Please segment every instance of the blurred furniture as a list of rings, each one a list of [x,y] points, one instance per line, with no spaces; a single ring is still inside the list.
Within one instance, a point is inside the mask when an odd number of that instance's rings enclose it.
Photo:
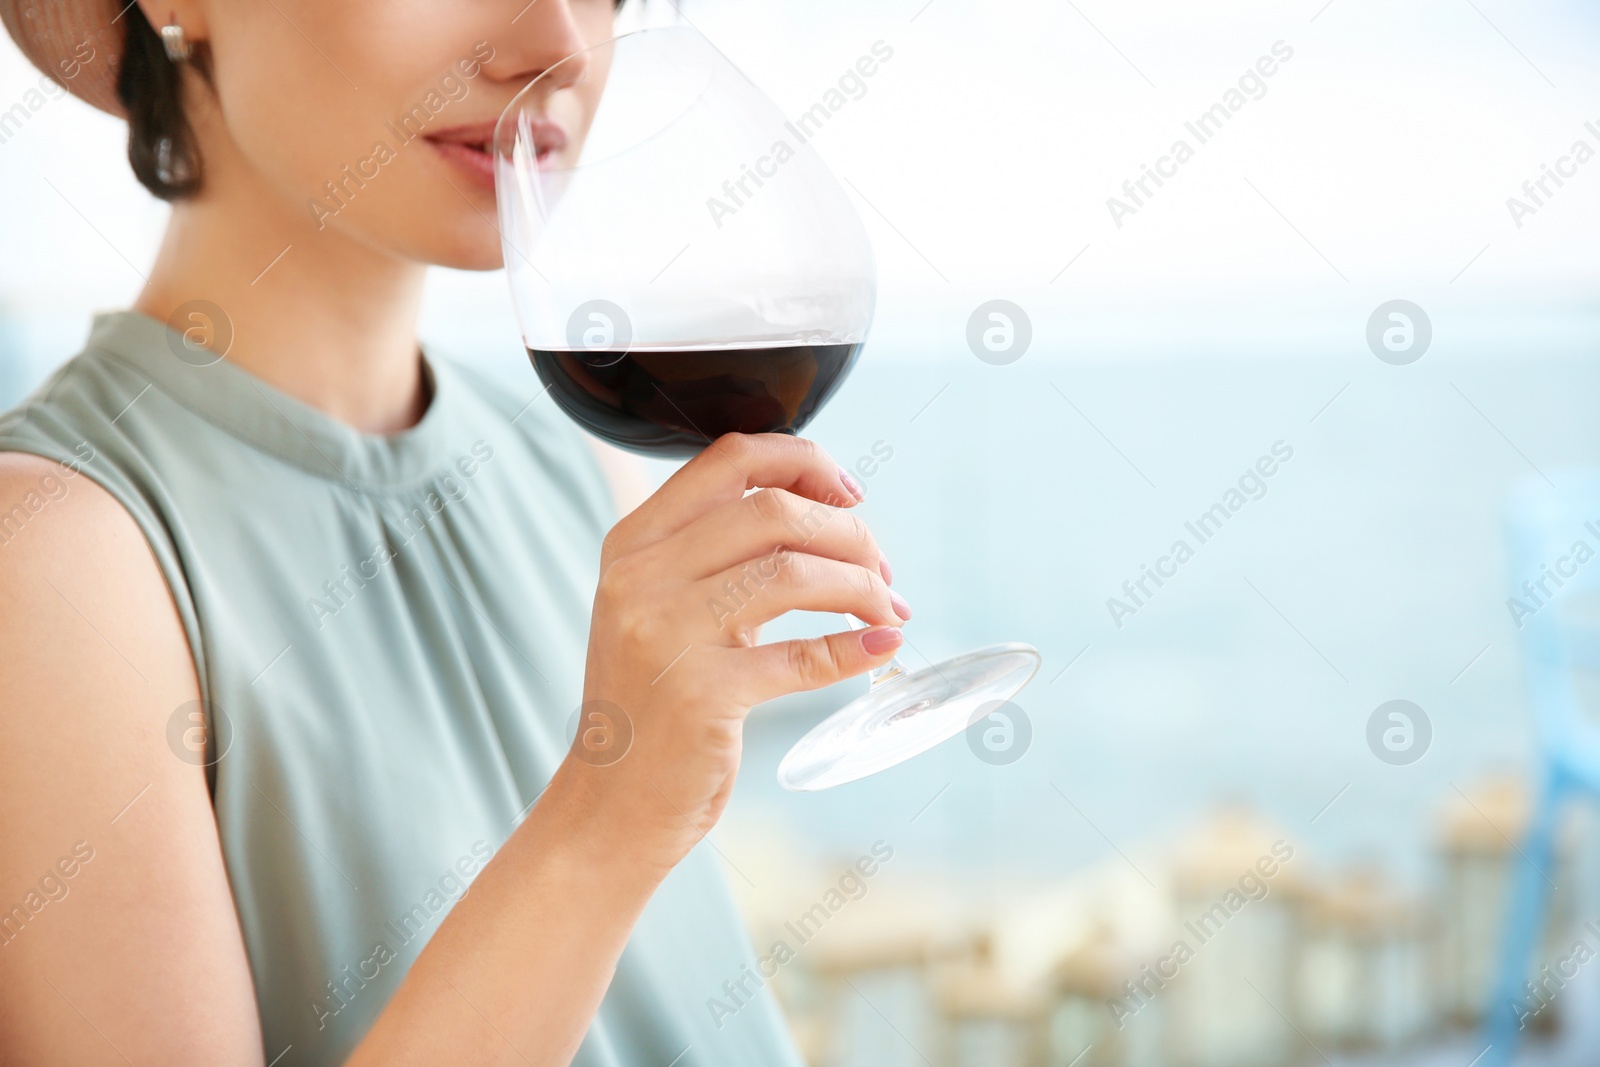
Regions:
[[[1415,903],[1400,896],[1375,867],[1357,870],[1330,886],[1307,895],[1300,988],[1307,1035],[1319,1048],[1351,1051],[1401,1048],[1420,1038],[1430,1023],[1428,949],[1423,911]]]
[[[1537,966],[1534,954],[1546,928],[1551,887],[1566,880],[1554,877],[1557,826],[1564,807],[1574,798],[1600,796],[1600,725],[1580,698],[1582,683],[1600,669],[1600,559],[1600,469],[1586,468],[1552,471],[1553,479],[1528,478],[1516,486],[1507,502],[1512,594],[1519,601],[1520,633],[1536,739],[1539,784],[1530,819],[1519,848],[1525,862],[1515,863],[1500,953],[1484,1027],[1484,1040],[1490,1047],[1483,1067],[1509,1066],[1523,1031],[1518,1007],[1531,1001],[1525,982]],[[1540,1019],[1561,1005],[1561,996],[1535,1017]]]
[[[1045,1017],[1044,1062],[1050,1067],[1134,1067],[1133,1052],[1136,1046],[1130,1026],[1138,1028],[1134,1031],[1155,1033],[1154,1019],[1123,1020],[1119,1027],[1107,1005],[1123,994],[1122,983],[1137,970],[1136,964],[1118,945],[1114,930],[1101,922],[1083,943],[1066,953],[1052,970],[1048,978],[1049,1002]],[[1154,1004],[1152,1015],[1160,1008]]]
[[[951,952],[941,931],[913,921],[817,942],[811,962],[818,980],[825,989],[825,1015],[831,1022],[823,1062],[833,1067],[925,1067],[934,1060],[940,1027],[932,971]]]
[[[941,1024],[941,1038],[935,1064],[939,1067],[1044,1067],[1045,1001],[1034,989],[1022,988],[996,965],[991,942],[983,936],[976,940],[971,956],[940,968],[936,980],[936,995]]]
[[[1445,792],[1438,827],[1437,848],[1442,879],[1438,892],[1437,977],[1439,1006],[1445,1021],[1460,1028],[1482,1024],[1500,951],[1502,922],[1516,865],[1526,865],[1514,846],[1528,826],[1529,793],[1520,778],[1502,775],[1465,783]]]
[[[1154,998],[1163,1008],[1167,1062],[1176,1067],[1285,1067],[1299,1062],[1307,1051],[1295,1026],[1300,1013],[1294,979],[1297,969],[1299,911],[1298,868],[1307,861],[1297,850],[1287,863],[1273,856],[1273,845],[1287,838],[1244,807],[1228,806],[1216,811],[1181,845],[1174,870],[1180,933],[1194,955]],[[1262,866],[1275,870],[1270,877],[1261,877]]]

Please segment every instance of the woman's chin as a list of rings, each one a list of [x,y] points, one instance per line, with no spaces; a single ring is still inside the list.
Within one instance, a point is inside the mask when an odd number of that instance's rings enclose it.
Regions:
[[[500,269],[505,263],[498,233],[489,219],[471,213],[442,225],[429,226],[425,231],[407,231],[398,219],[393,227],[381,227],[363,232],[361,237],[367,243],[383,249],[394,257],[427,265],[466,271],[490,271]],[[409,213],[413,220],[422,212]]]
[[[486,271],[500,269],[504,264],[504,256],[492,199],[485,211],[481,212],[457,200],[455,211],[437,216],[427,232],[414,234],[410,242],[414,250],[411,257],[432,265],[467,271]],[[420,211],[411,217],[428,218],[427,214]]]
[[[504,265],[504,257],[497,238],[492,247],[484,247],[480,241],[465,242],[441,255],[427,260],[430,265],[465,271],[491,271],[501,269]]]

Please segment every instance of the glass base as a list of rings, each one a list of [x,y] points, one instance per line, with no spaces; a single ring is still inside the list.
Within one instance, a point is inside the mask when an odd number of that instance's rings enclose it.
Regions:
[[[1009,700],[1031,680],[1042,661],[1039,652],[1028,644],[1010,643],[986,647],[908,674],[901,674],[884,680],[813,728],[793,746],[778,766],[778,782],[789,791],[817,791],[860,779],[909,759],[964,731],[992,702]]]

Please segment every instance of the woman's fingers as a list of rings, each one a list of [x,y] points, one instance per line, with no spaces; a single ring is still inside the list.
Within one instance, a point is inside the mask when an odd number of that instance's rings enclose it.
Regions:
[[[697,595],[702,596],[718,632],[738,640],[757,627],[791,610],[803,610],[853,614],[870,625],[898,626],[910,616],[910,608],[898,594],[889,589],[878,570],[802,552],[784,551],[735,566],[696,584]]]
[[[880,571],[882,557],[876,542],[866,524],[848,512],[782,489],[766,488],[712,510],[647,551],[669,558],[684,576],[699,579],[749,561],[752,565],[782,549],[807,553]]]
[[[805,498],[838,507],[850,507],[860,500],[858,485],[818,445],[806,439],[775,433],[749,435],[724,434],[677,471],[652,497],[619,523],[608,539],[608,550],[623,554],[664,539],[715,508],[740,499],[749,488],[782,488]]]
[[[754,704],[799,691],[817,689],[861,674],[887,663],[905,640],[897,627],[875,627],[870,629],[835,633],[821,637],[777,642],[752,648],[719,650],[720,655],[738,658],[736,675],[747,689],[740,697]]]

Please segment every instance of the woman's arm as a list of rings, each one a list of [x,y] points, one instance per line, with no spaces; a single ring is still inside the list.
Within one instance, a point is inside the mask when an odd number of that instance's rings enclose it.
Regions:
[[[635,922],[665,872],[652,870],[629,850],[618,827],[605,825],[595,806],[586,803],[568,762],[560,769],[534,809],[456,903],[348,1064],[352,1067],[372,1065],[464,1063],[551,1066],[569,1064],[598,1006]]]
[[[813,444],[780,435],[721,438],[618,524],[607,538],[591,627],[584,700],[605,702],[631,726],[632,744],[623,758],[605,767],[570,753],[533,809],[442,923],[352,1058],[351,1064],[567,1064],[581,1041],[639,913],[660,881],[719,819],[737,771],[744,716],[755,702],[859,674],[889,659],[903,618],[881,575],[879,551],[865,527],[840,509],[856,502],[836,465]],[[203,772],[166,748],[167,721],[177,707],[198,697],[194,666],[168,590],[137,526],[109,494],[81,476],[0,547],[0,812],[0,908],[38,888],[81,842],[94,853],[60,878],[67,891],[26,920],[0,949],[0,1062],[261,1064],[260,1034],[248,963],[228,887]],[[758,646],[759,625],[794,608],[855,613],[871,629]],[[0,516],[59,467],[31,457],[0,454]],[[729,613],[716,610],[732,586],[741,591]]]

